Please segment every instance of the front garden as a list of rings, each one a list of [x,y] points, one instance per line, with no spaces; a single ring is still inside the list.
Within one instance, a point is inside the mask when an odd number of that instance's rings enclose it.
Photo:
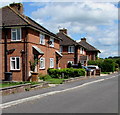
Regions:
[[[0,88],[8,87],[13,86],[19,85],[28,84],[29,83],[31,85],[39,84],[39,82],[31,82],[27,81],[25,82],[4,82],[0,83]]]
[[[62,84],[64,81],[65,80],[70,78],[81,77],[85,76],[85,70],[83,69],[77,69],[69,68],[65,68],[63,69],[48,69],[48,75],[45,75],[39,74],[39,78],[44,81],[46,81],[52,84]]]

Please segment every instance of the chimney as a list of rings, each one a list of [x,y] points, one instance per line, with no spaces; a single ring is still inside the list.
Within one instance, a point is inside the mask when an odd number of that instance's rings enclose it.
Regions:
[[[63,28],[64,29],[59,29],[59,33],[60,32],[67,34],[67,29]]]
[[[81,38],[81,41],[86,41],[86,38]]]
[[[13,7],[13,9],[21,14],[23,14],[23,4],[21,3],[13,3],[9,5],[12,9]]]

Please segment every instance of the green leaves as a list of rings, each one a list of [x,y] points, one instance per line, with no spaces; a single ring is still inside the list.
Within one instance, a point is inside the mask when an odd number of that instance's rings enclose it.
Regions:
[[[63,78],[68,79],[66,78],[74,77],[85,76],[85,70],[83,69],[77,69],[69,68],[65,68],[63,69],[48,69],[48,74],[53,78]]]

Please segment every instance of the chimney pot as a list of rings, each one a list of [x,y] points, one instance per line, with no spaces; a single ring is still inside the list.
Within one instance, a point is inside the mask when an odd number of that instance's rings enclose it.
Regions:
[[[63,28],[64,29],[59,29],[59,33],[60,32],[67,34],[67,29]]]
[[[81,41],[86,41],[86,38],[81,38]]]
[[[13,3],[9,5],[12,9],[13,7],[13,9],[21,14],[23,14],[23,4],[21,3]]]

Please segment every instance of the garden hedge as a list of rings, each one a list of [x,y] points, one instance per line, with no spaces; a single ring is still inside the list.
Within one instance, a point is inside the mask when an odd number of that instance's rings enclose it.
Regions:
[[[110,59],[103,59],[105,60],[101,59],[100,60],[92,61],[94,60],[88,61],[88,65],[97,65],[101,68],[101,72],[114,72],[115,70],[115,68],[116,64],[114,60]]]
[[[65,68],[63,69],[48,69],[48,74],[53,78],[67,78],[74,77],[85,76],[85,70],[83,69],[77,69],[69,68]]]

